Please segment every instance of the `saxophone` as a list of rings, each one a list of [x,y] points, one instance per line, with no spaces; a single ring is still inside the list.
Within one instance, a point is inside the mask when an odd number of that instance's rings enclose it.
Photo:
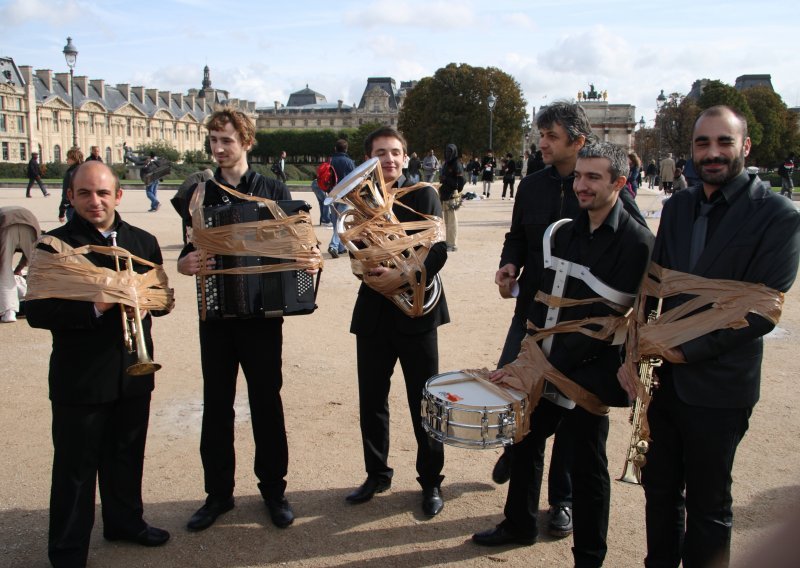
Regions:
[[[626,483],[641,484],[641,469],[646,463],[646,454],[649,448],[648,436],[642,434],[642,421],[647,412],[648,405],[642,399],[637,397],[632,407],[629,420],[633,427],[630,443],[622,476],[618,480]],[[662,364],[662,358],[654,356],[641,357],[639,362],[638,373],[641,381],[647,393],[652,396],[658,385],[658,380],[654,375],[654,369]],[[652,323],[659,317],[662,306],[662,299],[659,299],[656,308],[649,313],[647,323]]]

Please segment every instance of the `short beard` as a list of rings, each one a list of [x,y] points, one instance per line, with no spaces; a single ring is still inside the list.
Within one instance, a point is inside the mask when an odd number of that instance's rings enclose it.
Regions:
[[[744,167],[745,155],[743,150],[740,155],[730,160],[726,158],[717,158],[704,160],[701,162],[693,161],[695,169],[702,181],[710,185],[719,186],[724,185],[736,177],[743,171]],[[724,164],[728,166],[727,172],[722,172],[713,175],[705,174],[702,166],[709,164]]]

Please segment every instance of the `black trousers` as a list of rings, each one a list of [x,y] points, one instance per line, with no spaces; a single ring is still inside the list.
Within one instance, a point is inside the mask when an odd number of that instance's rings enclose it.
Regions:
[[[205,488],[209,500],[227,499],[233,495],[235,467],[234,428],[234,404],[238,371],[240,365],[246,378],[255,448],[254,470],[259,482],[259,489],[264,499],[283,496],[286,485],[285,478],[288,467],[288,448],[281,395],[282,379],[282,318],[240,319],[200,322],[201,359],[204,382],[204,407],[200,449],[205,479]]]
[[[610,504],[610,481],[606,451],[609,423],[608,416],[596,416],[579,407],[567,410],[542,399],[534,410],[531,419],[531,431],[521,442],[512,446],[512,465],[510,483],[504,513],[503,527],[510,532],[519,536],[534,536],[538,535],[537,516],[543,470],[542,464],[546,441],[557,429],[569,435],[573,441],[572,451],[573,525],[573,554],[576,567],[593,567],[602,566],[607,550],[606,542]]]
[[[729,558],[733,516],[732,512],[731,475],[736,448],[746,433],[752,408],[724,409],[690,406],[680,401],[670,379],[662,376],[661,384],[650,405],[648,415],[652,441],[647,454],[647,464],[642,470],[642,480],[646,497],[647,550],[646,567],[677,567],[682,561],[685,568],[727,565]]]
[[[557,427],[555,432],[548,475],[548,503],[553,507],[565,506],[572,507],[572,481],[571,477],[573,448],[573,442],[569,432]],[[512,319],[498,365],[498,369],[515,360],[519,354],[522,340],[526,337],[527,319],[525,315],[515,313]],[[544,455],[542,452],[540,462],[539,455],[535,456],[536,462],[534,467],[541,470],[544,466]],[[504,447],[504,459],[513,459],[511,450],[512,446]],[[538,483],[541,484],[541,476]]]
[[[357,354],[360,424],[366,471],[369,477],[391,479],[394,471],[388,465],[389,443],[389,410],[388,399],[391,378],[395,364],[399,358],[404,377],[409,410],[417,443],[416,469],[419,475],[418,480],[422,487],[438,486],[443,478],[441,474],[444,462],[443,444],[433,439],[424,431],[421,421],[421,407],[422,391],[426,381],[438,373],[438,340],[437,329],[420,334],[406,335],[390,331],[379,335],[357,335]]]
[[[70,405],[52,404],[53,419],[52,432],[54,451],[51,491],[48,550],[50,561],[55,568],[86,566],[91,531],[94,523],[96,486],[99,477],[104,533],[119,536],[135,536],[145,528],[141,490],[144,455],[150,408],[150,394],[97,405]]]

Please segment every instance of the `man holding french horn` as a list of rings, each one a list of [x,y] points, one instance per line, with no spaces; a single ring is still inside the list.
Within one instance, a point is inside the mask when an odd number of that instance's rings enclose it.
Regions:
[[[364,259],[363,280],[354,309],[350,331],[356,335],[360,421],[367,480],[345,498],[351,504],[363,503],[391,487],[393,471],[388,464],[389,442],[389,415],[388,398],[392,373],[398,358],[402,367],[410,413],[417,442],[416,467],[423,492],[422,509],[427,516],[436,516],[444,505],[440,489],[444,459],[443,445],[424,432],[419,416],[423,386],[428,379],[438,373],[438,327],[449,322],[449,314],[444,294],[437,281],[439,294],[424,310],[421,303],[416,303],[407,310],[379,291],[393,286],[392,282],[404,278],[396,257],[388,262],[370,263],[365,255],[385,255],[386,248],[364,241],[354,244],[358,236],[344,230],[343,240],[356,260]],[[371,133],[365,141],[366,158],[377,158],[384,183],[376,192],[396,197],[393,207],[382,214],[392,220],[374,228],[372,235],[396,229],[399,224],[422,221],[436,228],[426,245],[405,252],[414,258],[420,250],[427,249],[421,265],[410,269],[418,277],[417,288],[435,281],[448,256],[441,228],[441,205],[437,191],[428,185],[402,192],[406,183],[402,170],[407,151],[406,140],[392,127],[383,127]],[[398,240],[390,239],[382,243],[387,246],[425,231],[398,231]],[[344,211],[343,226],[347,227],[348,212]]]
[[[167,531],[149,526],[143,519],[141,484],[151,396],[157,365],[152,362],[151,315],[163,315],[172,308],[172,295],[163,272],[161,252],[156,237],[123,221],[115,209],[122,197],[118,179],[104,163],[94,160],[81,165],[74,173],[67,195],[75,210],[73,218],[41,239],[30,266],[26,319],[32,327],[50,329],[54,341],[50,360],[49,391],[52,404],[54,454],[50,504],[49,557],[53,567],[85,567],[94,518],[96,478],[100,484],[104,539],[129,541],[144,546],[161,546],[171,537]],[[133,285],[136,290],[133,298],[124,295]],[[150,274],[157,278],[156,286],[147,283]]]

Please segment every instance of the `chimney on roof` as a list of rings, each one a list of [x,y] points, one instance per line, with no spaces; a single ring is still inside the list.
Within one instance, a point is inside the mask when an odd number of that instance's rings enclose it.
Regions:
[[[279,105],[280,105],[279,101],[275,100],[277,101],[274,101],[274,107],[276,111],[279,109]]]
[[[179,93],[172,93],[171,96],[172,101],[180,108],[182,109],[184,104],[184,98],[183,94]]]
[[[91,86],[97,91],[101,99],[105,99],[105,81],[102,79],[94,79],[90,81]]]
[[[88,77],[84,76],[74,76],[74,83],[79,93],[83,95],[84,97],[87,96],[89,83],[88,81]]]
[[[343,102],[340,98],[337,102],[337,110],[340,111],[342,110]]]
[[[196,101],[196,95],[194,94],[190,94],[186,96],[186,99],[189,105],[191,111],[195,111]]]
[[[116,87],[127,101],[130,102],[130,92],[131,94],[130,84],[116,84]]]
[[[146,89],[146,96],[151,99],[154,105],[158,106],[159,103],[158,98],[159,93],[157,89]]]
[[[145,102],[145,88],[142,86],[133,86],[135,87],[131,87],[131,93],[139,98],[140,102],[143,103]]]
[[[68,73],[56,73],[55,76],[56,80],[62,87],[68,96],[71,95],[70,74]]]
[[[52,70],[43,70],[39,69],[41,70],[36,70],[36,76],[40,78],[44,84],[45,88],[48,92],[53,92],[53,74]]]
[[[31,66],[23,65],[25,66],[19,66],[20,73],[26,85],[31,84],[33,77],[33,71]]]

